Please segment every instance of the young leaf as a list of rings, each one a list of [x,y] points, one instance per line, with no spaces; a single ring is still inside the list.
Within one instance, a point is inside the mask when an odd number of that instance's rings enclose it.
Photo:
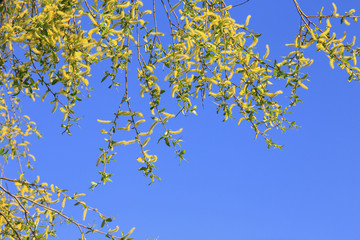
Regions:
[[[97,119],[97,122],[102,123],[112,123],[112,121],[108,120],[103,120]]]
[[[172,12],[183,2],[181,1],[180,1],[174,5],[170,10],[170,12]]]
[[[83,212],[83,216],[82,220],[85,221],[86,216],[88,208],[85,208]]]

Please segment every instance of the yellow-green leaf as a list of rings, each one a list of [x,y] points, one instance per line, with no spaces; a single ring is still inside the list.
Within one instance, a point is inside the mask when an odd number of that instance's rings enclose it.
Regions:
[[[102,123],[112,123],[112,121],[108,120],[103,120],[97,119],[97,122]]]
[[[170,12],[172,12],[183,2],[181,1],[180,1],[174,5],[170,10]]]
[[[88,209],[86,207],[83,212],[83,220],[84,222],[86,217],[87,211]]]

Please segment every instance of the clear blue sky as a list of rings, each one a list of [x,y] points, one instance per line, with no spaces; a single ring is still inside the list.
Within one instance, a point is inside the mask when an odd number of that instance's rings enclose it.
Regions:
[[[106,146],[99,131],[103,127],[96,119],[109,119],[121,98],[121,93],[108,92],[106,85],[100,85],[97,73],[89,80],[94,88],[91,98],[85,100],[78,105],[78,114],[85,117],[80,122],[81,128],[74,127],[71,137],[60,134],[61,113],[51,114],[51,106],[45,102],[25,102],[24,111],[36,122],[43,135],[42,139],[33,142],[31,150],[36,157],[35,170],[29,175],[41,175],[43,181],[55,184],[72,192],[83,192],[87,194],[84,200],[110,216],[116,216],[116,224],[125,232],[136,226],[135,239],[184,240],[204,239],[209,240],[225,239],[258,240],[360,240],[360,155],[359,124],[360,82],[348,83],[346,72],[330,68],[327,57],[315,51],[307,52],[316,61],[308,70],[310,75],[309,90],[299,90],[303,103],[297,106],[290,117],[301,126],[299,130],[289,131],[285,134],[271,130],[274,140],[285,145],[284,150],[268,150],[263,139],[254,140],[254,135],[247,122],[238,126],[236,121],[222,122],[221,116],[216,115],[215,106],[209,101],[202,110],[199,106],[198,116],[178,117],[172,124],[175,129],[183,127],[183,138],[187,162],[179,163],[171,149],[152,141],[151,151],[159,155],[157,172],[163,179],[148,187],[148,180],[137,171],[140,166],[136,159],[138,155],[138,146],[118,148],[117,162],[111,164],[111,170],[114,174],[113,181],[93,192],[89,191],[90,182],[99,179],[95,163],[99,153],[98,147]],[[277,58],[289,51],[283,44],[293,42],[299,26],[299,18],[292,0],[251,0],[248,3],[231,11],[232,16],[241,24],[251,14],[250,28],[263,34],[258,43],[261,52],[268,43],[271,51],[270,58]],[[312,1],[298,0],[306,14],[316,14],[325,5],[325,12],[332,12],[331,1]],[[360,6],[358,0],[335,1],[340,13],[355,8],[360,14]],[[337,30],[340,35],[346,30],[360,38],[359,24],[350,27],[342,27]],[[68,228],[61,228],[58,239],[76,239]],[[98,239],[98,235],[89,235],[87,239]],[[227,0],[228,4],[238,4],[236,0]],[[136,82],[136,74],[131,81]]]

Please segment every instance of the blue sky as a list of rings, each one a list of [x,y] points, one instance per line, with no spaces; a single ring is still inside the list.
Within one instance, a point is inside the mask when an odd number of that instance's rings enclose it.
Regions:
[[[34,176],[40,175],[42,181],[53,183],[72,192],[83,192],[87,194],[84,200],[110,216],[116,216],[116,224],[125,232],[136,226],[133,236],[137,239],[152,238],[162,240],[204,239],[279,240],[333,240],[342,239],[351,240],[360,239],[360,178],[359,99],[360,84],[356,82],[348,83],[346,72],[330,68],[327,57],[315,51],[307,52],[316,62],[308,69],[311,81],[307,84],[310,90],[301,90],[299,94],[303,102],[296,107],[290,117],[301,126],[298,130],[291,130],[284,134],[271,130],[274,140],[285,145],[283,150],[268,150],[263,139],[254,140],[254,135],[247,122],[238,126],[236,121],[222,122],[222,117],[216,115],[215,107],[209,100],[203,109],[199,107],[197,116],[179,117],[172,122],[174,129],[184,128],[182,136],[187,162],[180,163],[170,148],[152,142],[151,151],[159,156],[157,173],[163,180],[148,186],[149,179],[144,178],[136,169],[140,167],[136,159],[138,152],[137,145],[118,149],[117,162],[111,164],[111,170],[114,175],[112,182],[92,192],[88,190],[90,182],[99,179],[95,163],[99,153],[98,147],[105,146],[100,130],[103,126],[95,120],[110,118],[122,96],[119,92],[109,92],[107,86],[99,84],[96,72],[90,80],[93,87],[92,98],[85,100],[78,105],[78,114],[85,117],[80,122],[81,127],[73,127],[72,136],[61,135],[61,113],[50,114],[52,107],[46,102],[25,102],[24,110],[37,124],[44,137],[33,142],[31,150],[36,157],[35,170],[27,173]],[[265,43],[270,45],[270,58],[277,58],[290,50],[283,45],[293,41],[299,25],[299,17],[292,1],[279,0],[271,1],[252,1],[231,11],[232,16],[240,23],[251,13],[250,29],[263,33],[258,45],[261,52],[265,49]],[[331,1],[303,1],[298,2],[306,14],[316,14],[324,4],[325,12],[332,12]],[[340,13],[354,8],[360,12],[358,0],[335,1]],[[341,26],[336,30],[340,35],[345,30],[359,37],[359,24],[350,27]],[[58,239],[74,239],[72,230],[61,228]],[[89,235],[87,239],[98,239],[96,235]],[[227,4],[235,4],[239,2],[229,0]],[[75,216],[77,212],[69,212]]]

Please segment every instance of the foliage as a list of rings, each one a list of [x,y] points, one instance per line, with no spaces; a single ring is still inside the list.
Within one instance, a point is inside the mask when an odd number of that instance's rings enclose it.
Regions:
[[[140,154],[136,160],[142,164],[139,170],[152,181],[159,178],[154,171],[157,156],[149,152],[146,146],[155,132],[163,134],[158,140],[173,148],[177,156],[183,161],[185,152],[181,147],[181,139],[177,136],[183,129],[175,130],[168,128],[168,122],[180,114],[196,114],[198,99],[204,102],[206,98],[216,103],[218,113],[222,115],[224,121],[235,118],[239,125],[244,120],[250,123],[256,137],[260,134],[269,147],[282,148],[270,138],[267,132],[274,128],[284,132],[288,129],[297,127],[295,121],[287,120],[290,109],[301,101],[297,93],[299,87],[307,89],[306,82],[309,78],[304,69],[312,64],[313,60],[306,57],[304,50],[312,45],[328,56],[331,68],[338,67],[345,70],[349,76],[348,81],[360,79],[360,70],[356,65],[360,50],[355,45],[355,36],[350,43],[346,42],[346,33],[339,38],[332,29],[331,20],[347,25],[358,20],[354,8],[340,16],[334,3],[332,12],[324,15],[322,9],[318,14],[311,16],[306,15],[295,0],[293,1],[301,20],[299,31],[292,44],[287,44],[291,49],[288,55],[278,60],[269,59],[270,47],[266,45],[267,52],[261,55],[256,46],[261,35],[248,27],[251,15],[238,20],[231,17],[231,10],[243,4],[229,6],[222,0],[202,0],[154,1],[143,6],[142,1],[108,0],[99,1],[55,0],[4,0],[0,5],[1,18],[0,51],[0,75],[1,147],[0,152],[6,163],[14,159],[19,162],[19,171],[23,172],[21,164],[24,160],[29,169],[35,157],[30,154],[28,138],[32,135],[41,136],[34,122],[21,113],[21,99],[26,96],[34,100],[49,101],[53,106],[53,112],[62,111],[64,133],[71,134],[71,127],[80,120],[75,111],[76,104],[89,94],[91,83],[91,68],[98,63],[108,64],[101,81],[110,88],[121,89],[121,100],[112,120],[97,120],[107,128],[100,131],[107,136],[96,165],[102,167],[99,181],[91,183],[91,189],[110,180],[111,174],[107,170],[107,166],[115,157],[117,145],[139,144]],[[85,233],[99,233],[111,239],[128,239],[134,228],[128,234],[114,235],[118,229],[99,230],[113,220],[80,200],[81,194],[68,195],[65,190],[38,181],[29,182],[22,173],[18,180],[4,177],[4,165],[2,165],[0,212],[1,239],[46,239],[56,234],[56,225],[64,223],[74,224],[79,230],[81,238],[85,240]],[[88,210],[98,216],[100,227],[82,224],[63,213],[66,200],[72,200],[75,205],[82,207],[84,221]],[[131,69],[137,70],[142,105],[148,105],[148,112],[137,111],[132,104],[137,97],[129,95],[128,74]],[[170,114],[163,103],[171,97],[176,99],[178,109]],[[114,141],[114,136],[121,136],[122,131],[132,132],[133,140]],[[168,22],[168,28],[158,24],[158,11],[162,11]],[[288,101],[281,100],[278,95],[288,94]],[[120,120],[127,120],[126,126],[120,126]]]

